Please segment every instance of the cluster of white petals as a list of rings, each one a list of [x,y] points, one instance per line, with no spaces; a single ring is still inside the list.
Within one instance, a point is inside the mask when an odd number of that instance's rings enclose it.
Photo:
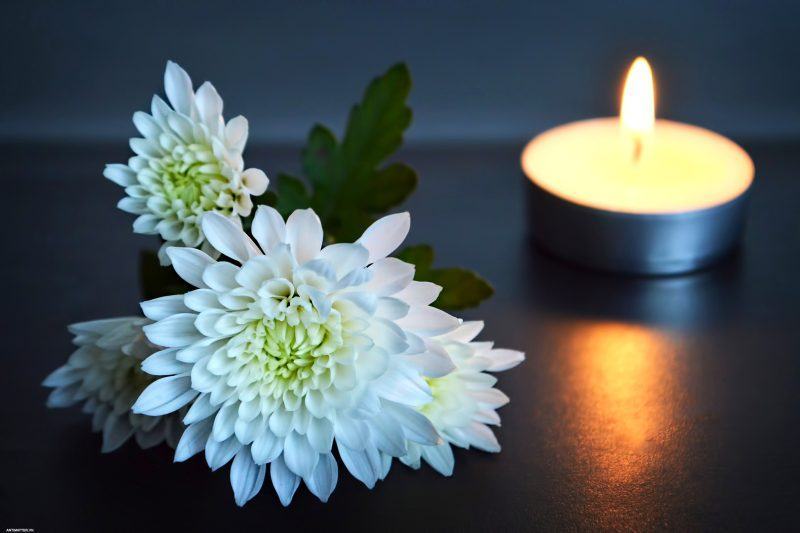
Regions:
[[[102,452],[109,452],[118,448],[132,436],[142,448],[149,448],[166,440],[172,447],[176,446],[184,428],[181,418],[182,413],[165,416],[146,416],[132,412],[131,408],[141,393],[155,378],[142,370],[142,361],[160,349],[148,342],[141,328],[152,321],[140,317],[123,317],[78,323],[69,326],[69,331],[75,336],[73,342],[77,347],[65,364],[54,371],[44,380],[43,385],[54,388],[47,400],[48,407],[66,407],[83,402],[83,412],[93,414],[92,425],[94,431],[103,431]]]
[[[245,170],[242,155],[248,136],[248,123],[244,117],[238,116],[225,123],[222,115],[223,101],[212,84],[206,81],[195,93],[190,77],[181,67],[168,61],[164,78],[165,92],[171,106],[157,96],[152,97],[151,115],[141,111],[134,114],[133,122],[143,137],[130,139],[130,146],[136,155],[125,164],[109,164],[104,171],[105,177],[124,187],[127,196],[117,204],[120,209],[138,216],[133,225],[135,233],[158,234],[166,241],[159,254],[162,264],[168,264],[168,258],[164,252],[168,246],[202,247],[205,252],[213,253],[203,234],[199,219],[207,212],[217,212],[239,223],[241,216],[248,216],[253,208],[251,197],[263,194],[269,182],[263,171],[253,168]]]
[[[404,239],[411,223],[407,213],[387,216],[369,227],[356,243],[323,245],[323,230],[313,210],[297,210],[285,221],[273,208],[260,206],[251,225],[255,242],[233,223],[214,212],[203,216],[203,231],[214,247],[236,263],[216,261],[197,249],[171,247],[167,252],[177,273],[197,289],[183,295],[163,297],[141,304],[145,315],[156,322],[144,328],[152,343],[167,347],[146,360],[146,371],[164,376],[144,390],[133,411],[158,416],[192,404],[184,420],[188,427],[175,452],[179,462],[203,450],[210,468],[216,469],[233,460],[230,475],[237,504],[242,505],[260,490],[269,464],[270,477],[282,503],[287,506],[301,481],[324,502],[335,487],[339,471],[333,447],[349,472],[370,487],[387,474],[392,458],[409,454],[409,443],[432,447],[443,442],[429,419],[419,411],[434,398],[428,379],[442,377],[456,368],[437,336],[456,330],[461,321],[429,305],[436,299],[441,288],[430,283],[414,281],[414,266],[388,256]]]
[[[495,387],[494,373],[516,366],[525,358],[521,352],[494,348],[492,343],[474,341],[484,323],[462,321],[432,306],[442,287],[415,279],[415,266],[390,256],[404,240],[411,226],[408,213],[389,215],[372,224],[355,243],[324,244],[323,227],[312,209],[297,210],[285,220],[273,207],[259,206],[252,219],[251,236],[242,229],[242,217],[250,217],[254,197],[265,193],[269,180],[260,169],[244,169],[243,152],[248,136],[248,121],[240,115],[225,123],[222,98],[208,81],[194,91],[190,77],[179,65],[168,61],[163,82],[168,102],[154,95],[150,114],[139,111],[132,118],[141,136],[129,141],[135,155],[125,164],[107,164],[104,176],[126,189],[118,208],[138,216],[132,226],[137,233],[159,235],[164,241],[158,257],[195,289],[183,294],[166,296],[141,303],[145,318],[129,317],[78,323],[69,327],[78,349],[42,383],[54,389],[47,400],[50,407],[64,407],[83,402],[83,412],[93,413],[93,430],[103,432],[103,452],[113,451],[132,437],[145,449],[166,440],[175,450],[175,461],[184,461],[202,452],[212,471],[230,463],[230,479],[236,503],[242,506],[260,491],[268,474],[282,505],[288,505],[302,482],[319,500],[327,501],[337,484],[340,465],[370,488],[387,475],[395,458],[417,469],[423,460],[445,476],[453,474],[453,446],[497,452],[501,449],[490,426],[501,423],[497,411],[509,398]]]
[[[524,361],[524,353],[507,349],[495,349],[492,342],[472,342],[483,328],[483,321],[464,322],[460,327],[435,339],[448,354],[455,367],[453,371],[442,377],[426,379],[431,391],[433,399],[418,409],[430,420],[445,442],[431,447],[412,442],[408,442],[408,453],[399,460],[414,468],[419,468],[422,458],[442,475],[451,476],[454,466],[454,459],[451,444],[463,448],[474,447],[487,452],[500,452],[500,446],[489,425],[500,425],[500,419],[495,410],[509,402],[508,396],[493,387],[498,379],[486,372],[500,372],[511,368]]]

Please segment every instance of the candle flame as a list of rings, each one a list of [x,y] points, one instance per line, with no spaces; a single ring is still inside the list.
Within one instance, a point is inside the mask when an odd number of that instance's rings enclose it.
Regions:
[[[628,72],[623,91],[620,115],[621,122],[623,127],[638,137],[653,131],[655,119],[655,107],[654,86],[652,72],[649,64],[644,57],[638,57],[632,64]]]

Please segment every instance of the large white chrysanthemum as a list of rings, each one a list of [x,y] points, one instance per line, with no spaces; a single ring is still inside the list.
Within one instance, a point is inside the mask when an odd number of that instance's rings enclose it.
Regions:
[[[251,228],[256,243],[231,221],[213,212],[203,216],[203,231],[211,245],[236,263],[218,262],[195,248],[168,248],[175,271],[196,289],[184,295],[163,297],[141,304],[146,316],[157,321],[144,329],[151,342],[167,347],[146,360],[146,371],[165,376],[148,387],[135,404],[134,412],[161,416],[191,403],[184,421],[188,426],[175,452],[179,462],[203,450],[209,466],[216,470],[233,459],[230,476],[237,504],[242,505],[260,490],[269,463],[271,480],[283,504],[288,505],[301,480],[324,502],[336,486],[338,469],[333,447],[350,473],[370,487],[387,473],[391,458],[407,455],[409,442],[432,446],[442,441],[429,420],[417,410],[434,398],[426,378],[441,377],[455,368],[446,351],[431,337],[455,330],[459,320],[428,305],[437,298],[440,286],[413,281],[414,266],[388,256],[404,239],[411,223],[407,213],[388,216],[374,223],[355,244],[335,244],[322,248],[323,232],[318,216],[311,210],[297,210],[285,221],[273,208],[259,206]]]
[[[93,414],[92,425],[94,431],[103,431],[102,452],[109,452],[118,448],[132,436],[142,448],[149,448],[166,440],[172,447],[176,446],[184,428],[180,414],[165,416],[147,416],[131,412],[131,407],[144,389],[155,380],[153,376],[142,371],[142,361],[162,348],[149,344],[142,331],[142,326],[152,321],[139,317],[125,317],[79,323],[69,326],[69,331],[75,336],[73,342],[78,348],[69,358],[66,364],[55,370],[44,380],[43,385],[54,388],[47,400],[48,407],[66,407],[84,401],[83,411]]]
[[[445,442],[430,447],[412,442],[408,442],[408,453],[400,460],[413,468],[419,468],[421,458],[442,474],[448,476],[453,472],[454,460],[451,444],[464,448],[472,446],[487,452],[500,452],[500,446],[489,425],[499,425],[501,421],[495,410],[510,401],[506,395],[493,387],[497,379],[486,372],[499,372],[514,367],[524,360],[524,353],[506,349],[494,349],[492,342],[471,342],[483,328],[483,322],[465,322],[458,328],[435,339],[448,354],[455,365],[455,370],[440,378],[425,378],[432,392],[432,400],[418,408],[433,424]]]
[[[130,139],[130,148],[137,154],[126,164],[108,164],[103,175],[126,189],[127,196],[117,204],[120,209],[138,216],[133,225],[135,233],[158,234],[166,241],[159,254],[162,264],[167,264],[166,247],[176,245],[201,248],[212,254],[200,227],[200,218],[205,212],[214,211],[238,221],[240,216],[248,216],[252,208],[251,196],[263,195],[269,181],[263,171],[253,168],[245,170],[242,155],[248,134],[248,123],[244,117],[238,116],[225,123],[222,114],[223,102],[213,85],[206,81],[195,93],[189,75],[174,62],[168,62],[164,79],[165,91],[172,108],[158,96],[153,96],[151,114],[136,111],[132,120],[143,137]]]

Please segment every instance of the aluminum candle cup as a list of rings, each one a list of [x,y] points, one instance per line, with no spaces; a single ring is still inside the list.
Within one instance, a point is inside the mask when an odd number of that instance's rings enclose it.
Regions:
[[[556,255],[590,267],[635,274],[675,274],[705,267],[730,252],[739,242],[744,225],[747,201],[754,174],[753,163],[744,150],[727,138],[705,129],[681,123],[655,119],[652,75],[645,59],[639,58],[634,62],[625,85],[620,118],[600,118],[566,124],[540,134],[527,145],[521,156],[522,168],[531,183],[530,204],[533,236],[540,245]]]
[[[612,163],[615,145],[620,142],[618,119],[608,118],[573,123],[543,133],[528,144],[522,155],[522,166],[530,182],[530,213],[533,236],[542,247],[556,255],[589,267],[635,274],[675,274],[705,267],[727,254],[738,244],[745,222],[746,207],[753,176],[753,164],[745,152],[731,141],[702,128],[658,120],[652,145],[651,164],[661,165],[654,169],[639,167],[640,175],[626,175],[625,169]]]

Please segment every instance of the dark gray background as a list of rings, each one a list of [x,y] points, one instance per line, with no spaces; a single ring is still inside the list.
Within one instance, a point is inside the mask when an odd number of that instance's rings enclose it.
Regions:
[[[520,141],[543,129],[568,120],[616,113],[622,75],[635,54],[645,54],[652,60],[659,85],[659,113],[667,117],[703,125],[740,139],[800,138],[800,3],[795,1],[622,1],[570,0],[555,2],[232,2],[197,0],[171,2],[47,2],[43,1],[5,2],[0,23],[2,113],[0,117],[0,139],[88,140],[128,138],[134,130],[129,120],[133,111],[147,107],[151,93],[160,91],[164,62],[170,58],[182,63],[197,83],[211,79],[225,98],[228,115],[242,113],[250,119],[252,136],[257,141],[293,143],[303,138],[313,122],[324,121],[339,130],[349,107],[369,79],[399,59],[409,62],[416,83],[411,102],[416,114],[409,141]]]
[[[305,530],[392,531],[800,530],[800,330],[798,324],[800,253],[800,143],[800,6],[787,2],[705,2],[701,1],[510,3],[244,3],[197,0],[190,2],[5,2],[0,13],[0,180],[11,185],[0,240],[7,251],[0,278],[5,281],[0,380],[0,528],[29,527],[41,531],[301,531]],[[226,469],[211,474],[201,457],[175,466],[167,446],[143,453],[133,444],[106,456],[79,409],[47,410],[41,380],[71,353],[66,323],[139,312],[138,258],[142,249],[156,249],[157,239],[131,233],[132,218],[114,207],[123,191],[100,175],[103,164],[129,156],[130,116],[160,90],[165,59],[179,60],[197,80],[212,79],[226,98],[229,114],[247,114],[256,140],[246,153],[247,162],[272,174],[298,169],[299,141],[314,121],[326,121],[340,131],[346,112],[370,78],[401,58],[409,61],[416,83],[411,102],[417,114],[403,158],[420,172],[419,190],[405,206],[414,216],[408,243],[433,243],[438,265],[471,267],[495,284],[496,295],[464,317],[486,319],[485,340],[527,352],[527,363],[500,376],[499,387],[513,399],[501,412],[500,455],[458,450],[453,478],[398,467],[371,492],[342,470],[338,487],[326,506],[301,489],[289,509],[282,509],[269,486],[242,510],[234,507]],[[628,63],[637,52],[649,55],[657,71],[662,115],[711,127],[743,142],[757,169],[747,232],[740,253],[712,269],[674,278],[626,278],[584,270],[541,254],[527,239],[526,187],[517,162],[523,140],[546,127],[572,119],[615,113],[620,82]]]

